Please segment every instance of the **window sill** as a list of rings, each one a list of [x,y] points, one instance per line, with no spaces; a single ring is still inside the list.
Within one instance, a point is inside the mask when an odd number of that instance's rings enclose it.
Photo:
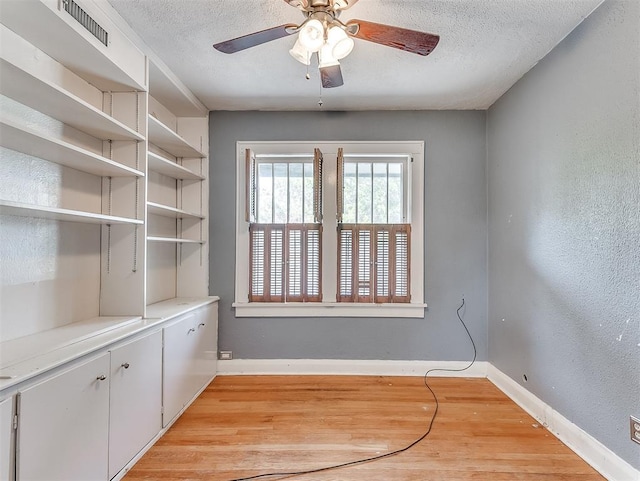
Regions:
[[[236,317],[370,317],[393,318],[424,318],[424,311],[428,304],[421,303],[408,303],[404,304],[396,303],[378,304],[352,303],[332,303],[328,302],[316,303],[236,303],[231,306],[235,308]]]

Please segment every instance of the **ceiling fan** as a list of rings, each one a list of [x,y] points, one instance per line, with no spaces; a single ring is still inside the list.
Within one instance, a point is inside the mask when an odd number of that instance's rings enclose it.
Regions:
[[[290,53],[295,59],[308,66],[314,53],[318,55],[318,62],[322,85],[325,89],[344,85],[339,61],[350,53],[354,45],[353,37],[424,56],[430,54],[439,42],[439,36],[432,34],[361,20],[350,20],[345,24],[339,20],[340,13],[354,5],[359,0],[284,0],[289,4],[301,10],[306,18],[300,25],[286,24],[249,34],[212,45],[218,51],[229,54],[244,50],[264,43],[298,33],[298,38]]]

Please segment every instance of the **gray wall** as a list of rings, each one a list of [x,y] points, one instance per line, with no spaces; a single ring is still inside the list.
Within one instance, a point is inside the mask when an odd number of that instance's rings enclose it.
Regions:
[[[301,359],[468,360],[472,354],[469,342],[455,315],[463,294],[467,304],[465,318],[478,346],[479,359],[487,359],[487,308],[486,251],[487,245],[485,112],[217,112],[210,113],[211,173],[210,293],[220,296],[220,349],[233,350],[235,358],[270,359]],[[233,309],[235,260],[235,163],[236,141],[255,141],[260,140],[346,141],[387,140],[425,140],[426,207],[425,248],[425,299],[429,306],[424,319],[334,318],[235,318]]]
[[[629,414],[640,416],[640,36],[640,2],[632,0],[606,2],[491,108],[488,114],[489,246],[489,361],[634,466],[640,469],[640,450],[629,438]]]

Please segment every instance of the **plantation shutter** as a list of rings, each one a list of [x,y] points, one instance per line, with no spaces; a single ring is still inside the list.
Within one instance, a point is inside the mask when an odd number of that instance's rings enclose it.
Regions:
[[[251,149],[246,149],[245,152],[245,221],[251,223],[256,222],[256,200],[257,164],[255,155]]]
[[[318,302],[322,300],[321,291],[321,226],[313,224],[291,224],[287,226],[286,292],[286,300],[292,302]]]
[[[377,303],[402,302],[410,302],[410,224],[389,225],[341,224],[339,228],[338,243],[338,302],[373,302]]]
[[[285,240],[285,225],[279,224],[250,224],[250,256],[251,266],[249,284],[250,282],[249,302],[284,302],[285,270],[285,258],[284,254]]]

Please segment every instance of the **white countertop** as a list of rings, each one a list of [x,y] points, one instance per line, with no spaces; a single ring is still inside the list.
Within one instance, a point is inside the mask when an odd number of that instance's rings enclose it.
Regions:
[[[175,317],[198,308],[219,301],[217,296],[202,298],[180,298],[172,299],[147,306],[147,318],[135,317],[98,317],[69,324],[61,327],[0,343],[0,392],[57,367],[149,329],[160,325]]]

